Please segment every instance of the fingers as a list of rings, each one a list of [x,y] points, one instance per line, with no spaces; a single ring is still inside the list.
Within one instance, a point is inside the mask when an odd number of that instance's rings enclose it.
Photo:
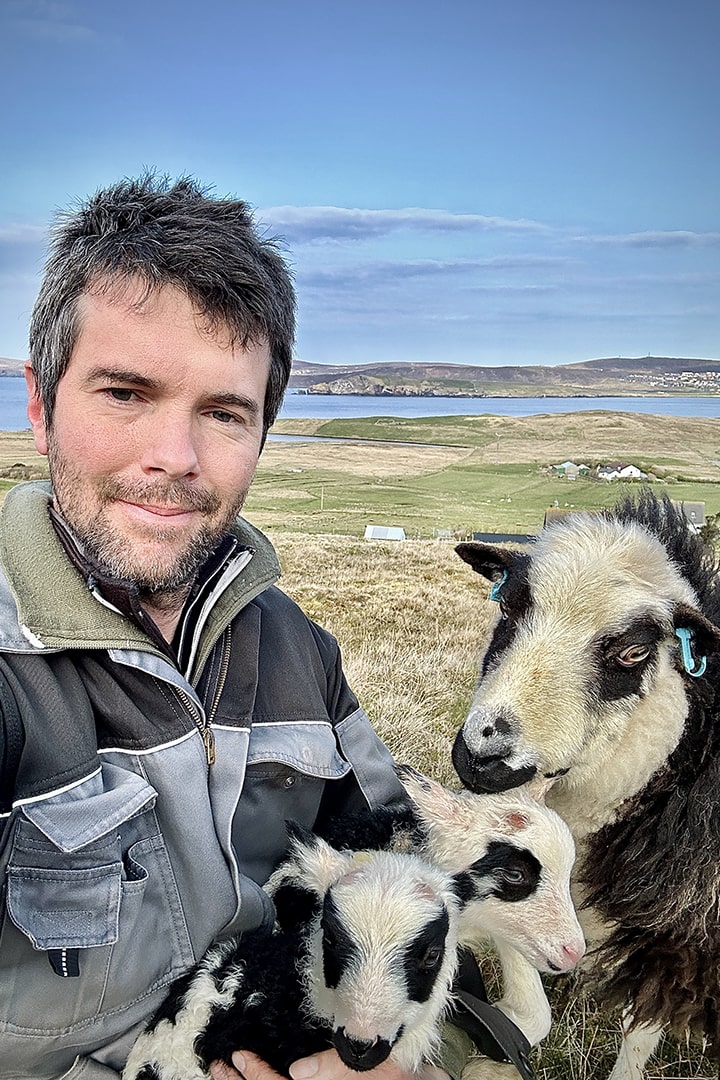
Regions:
[[[290,1067],[291,1080],[357,1080],[358,1074],[343,1063],[335,1050],[329,1050],[294,1062]],[[363,1080],[449,1080],[448,1074],[435,1066],[427,1064],[417,1073],[408,1073],[398,1067],[392,1060],[388,1059],[377,1067],[364,1073]],[[247,1077],[247,1080],[267,1080],[267,1077]]]
[[[285,1080],[279,1073],[275,1072],[268,1064],[256,1055],[246,1051],[237,1051],[232,1056],[234,1068],[227,1077],[220,1076],[217,1080],[234,1080],[238,1075],[246,1080]]]
[[[209,1073],[212,1080],[242,1080],[240,1074],[233,1068],[220,1061],[216,1061],[210,1064]]]

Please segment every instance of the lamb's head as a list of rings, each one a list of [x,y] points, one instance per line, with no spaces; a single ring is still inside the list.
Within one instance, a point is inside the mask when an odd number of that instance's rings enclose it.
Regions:
[[[467,900],[460,916],[459,940],[469,944],[485,937],[504,940],[521,952],[537,970],[557,973],[569,971],[585,953],[585,942],[570,895],[570,878],[575,856],[574,840],[565,822],[544,804],[544,796],[552,781],[529,782],[525,787],[494,795],[477,795],[467,791],[453,792],[411,769],[401,766],[396,769],[427,833],[427,855],[444,870],[456,874],[465,872],[472,881],[472,897]]]
[[[464,784],[473,791],[500,791],[522,784],[537,774],[563,776],[551,799],[555,806],[563,790],[578,790],[617,770],[618,801],[637,791],[678,743],[688,711],[688,677],[683,667],[677,629],[690,631],[695,656],[720,650],[720,630],[701,614],[696,593],[659,536],[635,520],[580,514],[545,529],[528,555],[485,544],[460,544],[456,552],[477,572],[494,583],[491,598],[498,601],[497,614],[484,654],[478,688],[453,750],[453,763]]]
[[[464,876],[456,879],[414,855],[389,852],[340,853],[317,837],[295,835],[290,856],[291,873],[281,880],[285,890],[292,879],[294,888],[306,891],[317,899],[309,925],[308,996],[317,1015],[330,1023],[337,1052],[348,1067],[360,1071],[373,1068],[390,1056],[404,1070],[415,1071],[435,1048],[439,1035],[439,1024],[448,1005],[457,962],[457,930],[462,894],[468,887]]]

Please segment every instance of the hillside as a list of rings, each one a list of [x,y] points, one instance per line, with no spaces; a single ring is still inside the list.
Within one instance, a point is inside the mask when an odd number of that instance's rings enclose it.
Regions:
[[[291,387],[304,390],[309,394],[360,394],[378,396],[567,396],[626,395],[656,393],[720,393],[720,360],[655,357],[607,358],[554,366],[486,366],[433,363],[383,363],[363,365],[328,365],[296,363],[290,382]]]

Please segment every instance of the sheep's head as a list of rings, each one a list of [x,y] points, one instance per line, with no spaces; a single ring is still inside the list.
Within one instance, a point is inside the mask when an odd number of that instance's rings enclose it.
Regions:
[[[670,530],[672,510],[657,510],[662,524],[656,529],[626,516],[620,521],[600,515],[580,514],[545,529],[528,554],[480,543],[459,544],[456,551],[474,570],[493,583],[491,598],[497,601],[496,615],[481,662],[481,676],[466,719],[455,741],[452,760],[463,783],[472,790],[493,792],[519,786],[537,774],[562,774],[563,780],[551,799],[557,805],[566,792],[578,791],[578,803],[590,802],[611,775],[608,811],[593,825],[600,828],[623,800],[638,791],[678,744],[688,713],[688,693],[694,691],[686,673],[702,674],[701,657],[720,651],[720,629],[703,616],[696,593],[666,537],[688,532],[679,522]],[[692,668],[683,660],[677,630],[692,637]]]
[[[413,855],[385,852],[340,853],[319,838],[307,834],[293,839],[289,863],[292,873],[284,872],[281,888],[291,885],[316,899],[309,928],[308,992],[316,1013],[332,1025],[334,1043],[345,1064],[358,1071],[374,1068],[389,1056],[402,1068],[414,1071],[431,1052],[438,1038],[438,1025],[448,1003],[456,964],[457,928],[463,890],[468,888],[464,876],[457,879]]]
[[[585,952],[584,941],[570,895],[570,879],[576,849],[570,831],[559,815],[543,804],[552,780],[540,779],[518,789],[496,795],[476,795],[467,791],[453,792],[406,766],[398,766],[396,770],[427,833],[427,855],[445,871],[467,874],[472,884],[472,895],[468,897],[460,917],[459,936],[464,944],[490,936],[507,941],[521,952],[540,971],[563,972],[570,970]]]

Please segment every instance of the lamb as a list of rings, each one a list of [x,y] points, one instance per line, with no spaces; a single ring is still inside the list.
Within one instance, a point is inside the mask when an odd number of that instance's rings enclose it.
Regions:
[[[132,1048],[122,1080],[202,1080],[215,1058],[230,1064],[232,1051],[241,1048],[255,1052],[285,1076],[293,1060],[334,1045],[345,1064],[354,1071],[367,1071],[391,1057],[400,1068],[413,1072],[434,1055],[439,1038],[439,1025],[448,1007],[457,963],[457,931],[463,895],[469,894],[469,883],[463,875],[448,875],[415,855],[391,852],[341,853],[319,838],[295,830],[290,844],[291,873],[284,867],[276,874],[278,926],[272,934],[256,931],[214,946],[194,968],[175,983],[169,996]]]
[[[570,880],[575,851],[571,833],[564,821],[543,802],[554,780],[540,779],[524,787],[494,795],[477,795],[467,791],[453,792],[408,766],[395,767],[411,802],[404,807],[379,808],[324,826],[323,835],[334,845],[352,848],[385,848],[416,851],[449,873],[467,872],[475,889],[460,914],[459,941],[471,947],[488,940],[500,958],[503,973],[504,995],[496,1004],[534,1045],[546,1036],[551,1026],[551,1014],[538,972],[556,974],[570,971],[585,953],[585,942],[570,896]]]
[[[691,1032],[706,1039],[714,1056],[720,1056],[720,836],[715,809],[720,788],[720,737],[717,654],[720,648],[720,582],[716,559],[689,528],[680,509],[646,492],[600,515],[580,514],[544,530],[529,555],[474,542],[458,545],[458,554],[491,583],[500,608],[484,653],[479,684],[467,718],[454,744],[453,761],[463,783],[475,792],[502,792],[539,774],[559,777],[547,800],[568,821],[580,849],[574,884],[595,937],[591,977],[603,1001],[626,1007],[626,1037],[611,1080],[637,1080],[664,1024],[682,1037]]]

